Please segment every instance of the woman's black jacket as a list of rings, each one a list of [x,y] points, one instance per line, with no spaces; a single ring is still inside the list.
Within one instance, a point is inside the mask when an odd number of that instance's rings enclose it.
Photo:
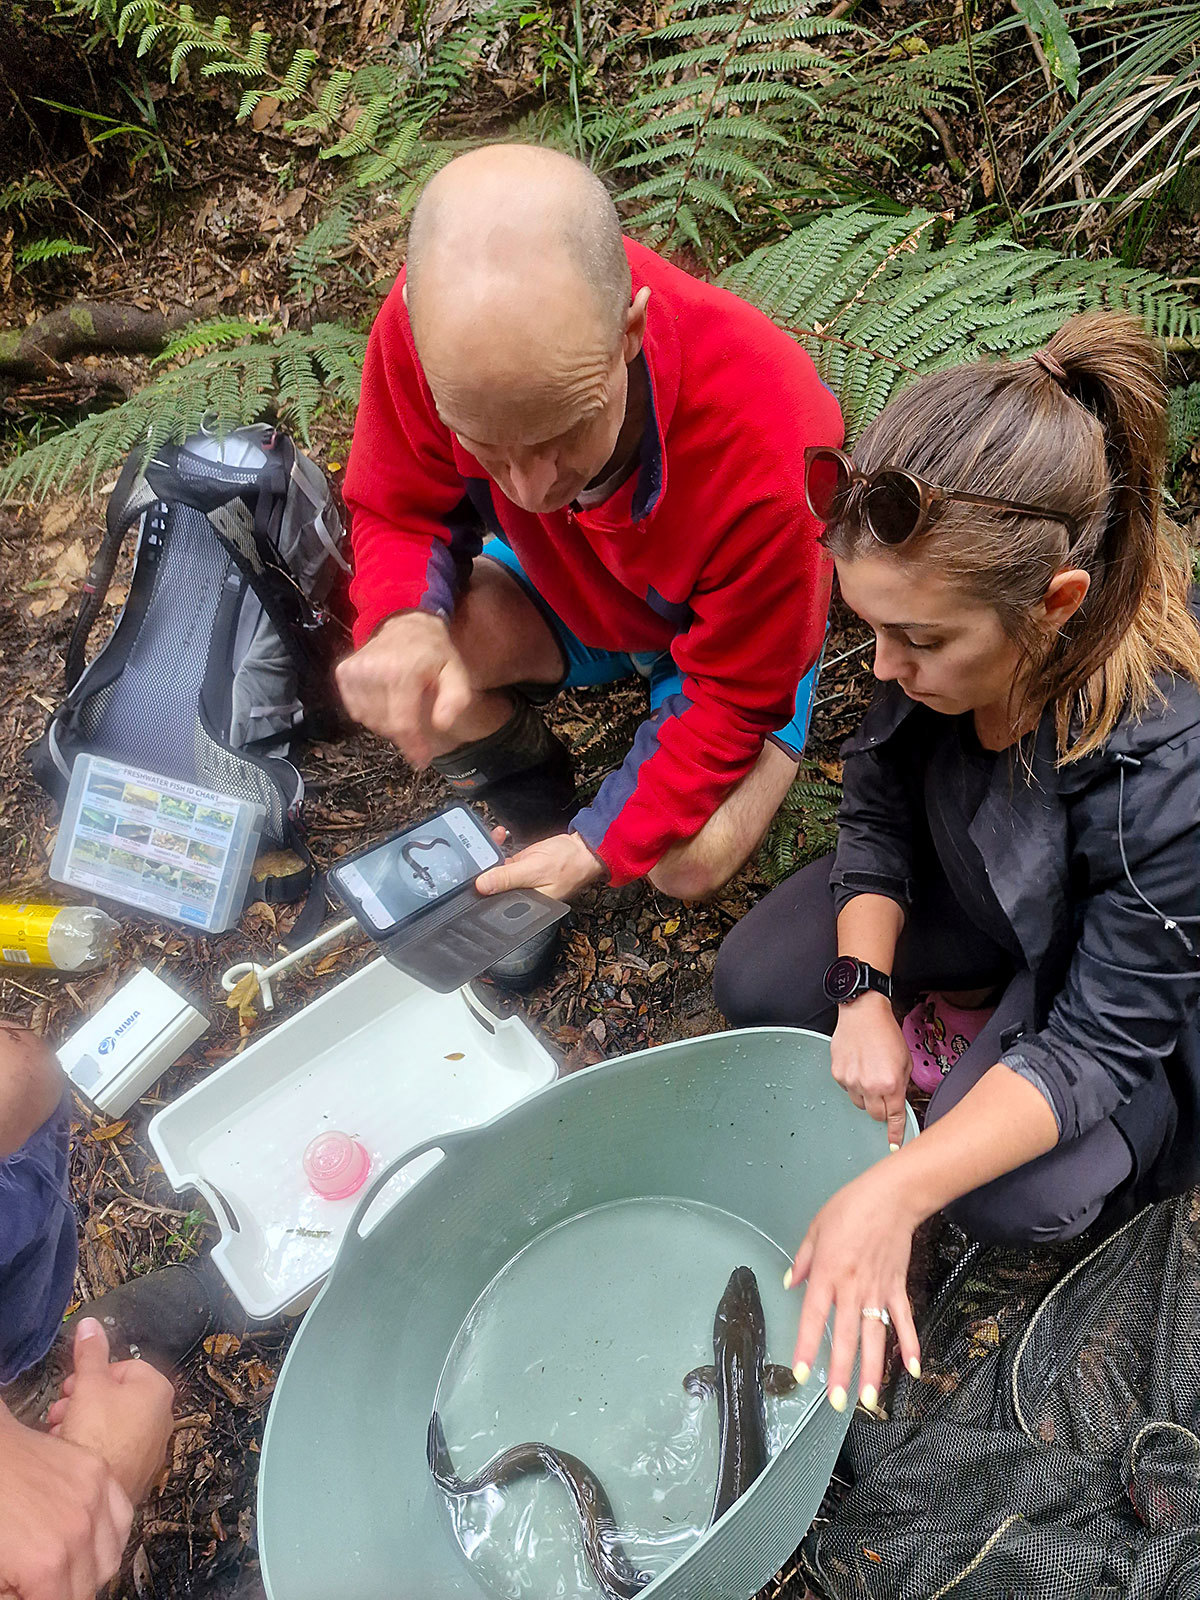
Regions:
[[[1057,768],[1052,716],[1046,715],[1033,737],[1028,769],[1018,759],[996,761],[989,790],[969,830],[1023,953],[1030,996],[1027,1023],[1005,1037],[1005,1060],[1024,1058],[1046,1089],[1065,1141],[1112,1116],[1134,1150],[1136,1191],[1147,1199],[1178,1192],[1200,1181],[1200,694],[1189,681],[1161,679],[1162,696],[1139,719],[1122,719],[1100,752]],[[923,807],[923,778],[938,716],[889,683],[879,691],[861,727],[845,746],[844,796],[832,883],[843,900],[847,891],[880,893],[907,905],[913,897],[913,843]]]

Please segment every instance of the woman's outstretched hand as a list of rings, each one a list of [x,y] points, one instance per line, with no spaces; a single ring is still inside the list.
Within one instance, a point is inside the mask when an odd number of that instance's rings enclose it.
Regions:
[[[814,1217],[784,1283],[789,1287],[807,1282],[794,1359],[797,1380],[805,1383],[815,1362],[829,1312],[836,1312],[828,1380],[828,1397],[835,1409],[845,1410],[856,1356],[860,1349],[859,1396],[865,1406],[875,1407],[882,1381],[887,1330],[882,1318],[864,1316],[864,1307],[887,1311],[897,1335],[901,1355],[910,1373],[920,1375],[920,1349],[907,1292],[907,1274],[914,1230],[922,1218],[909,1208],[890,1171],[893,1158],[888,1158],[836,1192]]]
[[[887,1124],[890,1146],[899,1147],[903,1142],[905,1126],[905,1094],[913,1062],[900,1027],[892,1014],[891,1003],[884,995],[868,993],[843,1006],[831,1041],[832,1076],[860,1109],[864,1109],[876,1120]]]

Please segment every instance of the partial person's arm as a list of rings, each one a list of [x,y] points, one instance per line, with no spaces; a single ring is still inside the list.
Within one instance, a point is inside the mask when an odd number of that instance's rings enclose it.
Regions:
[[[829,1312],[835,1310],[833,1349],[828,1378],[830,1402],[843,1409],[861,1340],[860,1394],[867,1405],[874,1405],[884,1369],[885,1329],[877,1319],[862,1317],[864,1307],[887,1309],[893,1319],[905,1365],[919,1375],[920,1350],[906,1289],[913,1234],[919,1224],[958,1198],[1044,1154],[1058,1143],[1058,1128],[1047,1100],[1031,1083],[997,1064],[951,1109],[908,1147],[884,1159],[839,1191],[816,1214],[795,1256],[787,1284],[807,1283],[794,1356],[802,1381],[814,1363]]]
[[[1075,855],[1095,887],[1084,904],[1070,966],[1043,1029],[1018,1039],[1003,1059],[1031,1072],[1050,1100],[1064,1140],[1078,1137],[1110,1116],[1150,1081],[1176,1050],[1182,1029],[1194,1026],[1200,997],[1200,737],[1189,742],[1147,758],[1126,775],[1121,840],[1116,827],[1120,773],[1112,767],[1104,779],[1107,795],[1096,793],[1084,808],[1077,805]],[[1132,884],[1120,859],[1122,841]]]
[[[24,1027],[0,1019],[0,1160],[6,1159],[20,1149],[37,1130],[53,1115],[63,1096],[66,1079],[57,1059],[44,1040]]]
[[[402,294],[403,273],[382,306],[369,337],[360,402],[343,494],[350,513],[355,571],[350,594],[355,609],[354,642],[360,649],[384,621],[398,613],[416,610],[444,618],[452,615],[460,582],[481,546],[480,525],[454,461],[451,436],[438,417],[418,362]]]
[[[99,1322],[84,1318],[75,1337],[75,1369],[50,1412],[51,1432],[49,1436],[22,1425],[0,1402],[0,1600],[88,1600],[119,1571],[135,1507],[145,1495],[163,1461],[172,1426],[172,1385],[145,1362],[127,1361],[110,1366],[107,1339]]]
[[[889,1145],[893,1151],[903,1143],[906,1113],[906,1089],[912,1066],[911,1056],[888,998],[872,990],[841,1006],[831,1042],[831,1069],[834,1078],[856,1105],[887,1126]],[[838,955],[852,955],[890,976],[893,972],[896,947],[906,916],[898,901],[879,894],[861,894],[846,902],[837,919]]]

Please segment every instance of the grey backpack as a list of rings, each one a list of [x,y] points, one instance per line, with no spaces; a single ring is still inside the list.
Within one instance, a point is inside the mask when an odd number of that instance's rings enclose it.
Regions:
[[[312,874],[302,832],[303,779],[289,757],[298,732],[327,736],[338,721],[331,674],[335,654],[349,642],[343,615],[348,571],[342,524],[323,473],[283,432],[264,423],[219,436],[200,432],[179,445],[135,452],[126,463],[108,503],[105,537],[90,572],[66,657],[66,694],[32,753],[35,776],[61,803],[76,754],[95,753],[261,803],[266,809],[262,847],[295,851],[305,868],[255,885],[256,898],[293,899],[304,893]],[[124,536],[136,524],[139,531],[130,590],[109,639],[85,667],[88,636],[104,602]]]

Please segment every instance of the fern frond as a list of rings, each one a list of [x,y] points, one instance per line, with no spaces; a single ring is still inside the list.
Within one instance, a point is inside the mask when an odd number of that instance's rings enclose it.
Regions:
[[[946,233],[937,215],[919,210],[904,217],[877,217],[863,206],[833,210],[728,269],[719,280],[794,333],[811,354],[825,382],[838,394],[851,439],[874,417],[900,385],[915,374],[997,353],[1024,354],[1038,347],[1071,313],[1104,304],[1135,311],[1152,331],[1200,328],[1200,314],[1164,278],[1107,262],[1074,261],[1047,249],[1023,249],[1004,230],[986,235],[962,226]]]
[[[61,258],[90,253],[92,247],[60,237],[36,239],[17,248],[14,254],[14,262],[19,269]]]
[[[1169,444],[1169,459],[1172,470],[1200,441],[1200,382],[1194,382],[1188,385],[1174,388],[1170,391],[1168,410]]]
[[[812,861],[830,852],[836,844],[838,811],[841,799],[841,787],[825,779],[819,769],[805,763],[800,769],[771,825],[758,857],[759,868],[770,883],[778,883]]]
[[[0,213],[11,211],[23,213],[28,208],[36,207],[41,201],[62,199],[62,192],[56,184],[40,179],[18,179],[0,188]]]
[[[189,324],[172,338],[150,365],[164,364],[186,354],[225,346],[248,337],[262,337],[270,335],[274,331],[268,325],[248,320],[216,318]]]
[[[107,411],[102,411],[20,453],[0,471],[0,499],[19,492],[32,497],[76,481],[92,485],[123,458],[138,440],[178,440],[195,431],[203,419],[223,430],[275,413],[291,421],[303,439],[322,398],[321,373],[326,377],[325,394],[333,404],[353,403],[357,396],[366,336],[337,324],[320,324],[307,333],[275,330],[273,342],[255,342],[239,348],[210,350],[181,365],[164,371],[128,401]]]

